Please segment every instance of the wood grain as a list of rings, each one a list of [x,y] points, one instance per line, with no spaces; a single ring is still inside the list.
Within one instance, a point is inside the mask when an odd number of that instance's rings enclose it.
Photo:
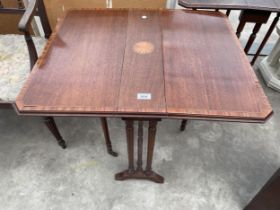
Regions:
[[[231,9],[242,10],[247,9],[262,10],[274,12],[279,12],[280,10],[280,5],[278,1],[276,0],[264,0],[266,1],[260,0],[179,0],[178,3],[180,5],[187,8],[208,9]]]
[[[100,112],[105,111],[115,111],[117,108],[119,88],[121,77],[122,64],[125,46],[127,18],[127,11],[108,11],[105,13],[101,11],[82,10],[80,11],[72,11],[68,13],[63,24],[52,41],[46,60],[40,68],[37,65],[31,75],[26,86],[25,90],[19,99],[19,107],[26,110],[30,109],[45,110],[56,112],[62,110],[65,112],[73,110],[80,111],[87,111],[87,110]]]
[[[195,12],[183,10],[123,10],[82,10],[70,12],[54,34],[45,51],[41,68],[37,64],[17,100],[17,106],[21,114],[62,115],[102,116],[172,118],[213,119],[218,120],[257,122],[264,121],[273,113],[271,107],[239,42],[231,28],[230,24],[225,16],[219,13],[209,12]],[[137,100],[137,93],[151,93],[151,100]]]
[[[181,115],[192,116],[210,116],[214,117],[225,116],[229,118],[264,118],[271,112],[271,108],[249,63],[237,39],[233,34],[226,16],[219,14],[198,12],[176,12],[164,11],[162,20],[163,30],[163,40],[165,80],[165,89],[167,112],[171,114],[177,113]],[[189,27],[182,27],[184,25]],[[180,30],[175,29],[180,28]]]
[[[165,113],[164,83],[163,72],[161,29],[159,23],[159,13],[154,11],[132,11],[129,12],[126,46],[123,68],[122,78],[120,90],[118,111],[123,112],[137,112],[141,113],[145,112],[158,113]],[[137,93],[147,93],[151,94],[151,100],[137,100]],[[139,52],[135,51],[134,46],[140,43]],[[148,19],[141,19],[143,15]],[[145,45],[141,46],[141,43],[148,43]],[[151,46],[149,49],[149,42]]]

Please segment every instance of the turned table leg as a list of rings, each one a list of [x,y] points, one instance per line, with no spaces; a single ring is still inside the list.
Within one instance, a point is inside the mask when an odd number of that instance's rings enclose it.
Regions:
[[[267,23],[268,20],[271,14],[272,13],[267,11],[249,10],[245,10],[241,11],[239,18],[240,20],[240,22],[238,26],[236,34],[239,39],[242,31],[243,31],[245,24],[249,22],[251,23],[255,23],[255,25],[251,35],[250,36],[246,44],[244,51],[248,54],[249,51],[256,38],[257,34],[259,31],[262,25],[263,24]]]
[[[254,27],[252,33],[249,38],[247,43],[244,49],[245,53],[248,54],[250,49],[256,38],[257,34],[259,31],[262,25],[261,23],[256,23]]]
[[[137,170],[139,171],[143,170],[142,165],[143,144],[143,121],[139,121],[138,130],[138,153],[137,166]]]
[[[112,144],[110,138],[108,127],[107,119],[105,117],[101,117],[103,118],[100,118],[103,131],[104,136],[107,149],[108,154],[113,155],[111,156],[117,157],[118,155],[118,153],[114,152],[112,148]]]
[[[116,180],[139,179],[143,179],[152,181],[158,183],[163,183],[165,178],[155,173],[152,169],[152,164],[154,147],[155,143],[156,131],[157,122],[161,120],[157,119],[140,119],[138,125],[138,142],[137,146],[138,146],[137,150],[138,158],[136,171],[134,165],[134,131],[133,124],[135,119],[129,119],[125,118],[126,124],[127,143],[128,157],[128,169],[115,175]],[[144,171],[142,166],[143,146],[143,121],[149,121],[148,136],[147,159],[146,168]]]
[[[251,65],[255,65],[254,64],[261,52],[271,35],[275,28],[279,20],[280,14],[280,13],[279,14],[278,12],[276,16],[271,24],[271,25],[264,38],[256,53],[251,62]]]
[[[44,122],[45,124],[54,136],[56,139],[59,145],[64,149],[67,147],[65,142],[60,134],[55,122],[53,118],[54,117],[44,117]]]

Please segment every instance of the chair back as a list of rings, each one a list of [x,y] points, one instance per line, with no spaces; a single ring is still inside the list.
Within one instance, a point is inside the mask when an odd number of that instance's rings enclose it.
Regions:
[[[7,14],[11,14],[13,15],[18,14],[21,16],[20,21],[15,24],[18,26],[19,31],[23,32],[27,45],[29,54],[30,62],[30,69],[32,69],[36,62],[38,58],[38,55],[33,41],[31,36],[32,32],[30,25],[31,21],[34,17],[35,15],[39,16],[45,36],[45,38],[49,38],[52,32],[50,26],[47,16],[44,3],[43,0],[29,0],[27,6],[25,6],[24,1],[26,0],[13,0],[15,1],[17,6],[12,8],[11,4],[6,3],[12,1],[10,0],[6,0],[4,3],[4,0],[0,0],[0,14],[6,15]],[[9,18],[4,20],[9,21]],[[10,25],[10,23],[8,24],[5,25]]]

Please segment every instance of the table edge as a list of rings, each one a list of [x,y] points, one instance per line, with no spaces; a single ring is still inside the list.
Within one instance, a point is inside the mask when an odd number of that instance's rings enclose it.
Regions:
[[[206,9],[222,9],[239,10],[257,10],[273,12],[280,12],[280,8],[267,7],[257,6],[249,6],[236,4],[232,5],[228,4],[219,4],[221,5],[213,4],[213,5],[205,3],[206,4],[189,3],[179,0],[177,4],[185,8]]]

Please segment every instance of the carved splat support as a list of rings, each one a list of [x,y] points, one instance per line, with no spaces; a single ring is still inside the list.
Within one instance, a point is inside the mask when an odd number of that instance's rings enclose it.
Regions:
[[[160,119],[142,119],[140,120],[138,119],[125,118],[123,119],[126,123],[127,146],[128,154],[128,169],[115,175],[116,180],[139,179],[149,180],[158,183],[164,183],[164,178],[156,173],[152,169],[152,164],[154,148],[156,133],[156,128],[157,124]],[[142,159],[143,153],[143,121],[149,121],[148,135],[147,158],[146,166],[143,170],[143,163]],[[134,162],[134,120],[138,120],[138,142],[137,147],[138,145],[137,152],[137,166],[135,169]]]

